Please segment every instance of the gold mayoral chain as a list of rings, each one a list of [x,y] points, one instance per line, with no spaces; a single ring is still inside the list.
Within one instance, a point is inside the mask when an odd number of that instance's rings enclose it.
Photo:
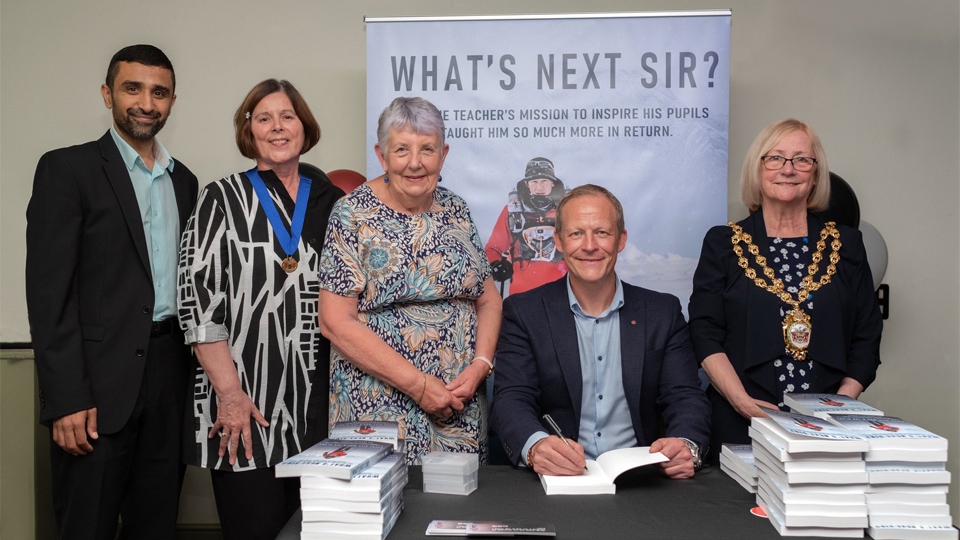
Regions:
[[[766,257],[762,256],[758,247],[753,243],[751,234],[743,232],[743,228],[730,221],[728,224],[734,232],[731,241],[740,267],[744,269],[745,275],[759,287],[774,294],[794,308],[785,315],[782,326],[787,353],[800,361],[805,360],[812,333],[811,317],[802,310],[801,303],[807,299],[809,294],[830,283],[832,277],[836,272],[836,266],[840,259],[839,251],[841,247],[840,235],[833,222],[828,222],[821,231],[811,263],[808,267],[808,275],[802,279],[796,300],[784,288],[783,281],[776,277],[774,270],[766,265]],[[818,270],[818,265],[822,261],[827,236],[832,236],[829,264],[818,282],[813,280]],[[762,269],[765,276],[770,279],[769,285],[763,277],[759,277],[754,269],[750,267],[739,242],[745,243],[749,252],[755,257],[756,264]]]

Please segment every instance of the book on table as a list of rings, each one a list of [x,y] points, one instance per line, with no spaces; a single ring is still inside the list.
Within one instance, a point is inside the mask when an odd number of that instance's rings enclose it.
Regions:
[[[907,502],[911,504],[947,504],[946,492],[934,493],[912,492],[901,492],[869,492],[865,494],[867,504],[891,504]]]
[[[342,479],[319,476],[301,476],[301,498],[308,498],[325,497],[353,501],[378,501],[397,483],[406,484],[407,478],[407,467],[403,456],[396,454],[391,454],[349,479]]]
[[[789,453],[820,452],[866,452],[869,447],[866,440],[853,432],[816,417],[763,408],[768,418],[753,417],[751,423],[752,427],[770,440],[775,442]]]
[[[854,398],[838,394],[812,393],[784,393],[784,404],[794,412],[824,419],[829,421],[832,414],[853,414],[882,416],[883,412]]]
[[[861,485],[811,484],[788,484],[784,479],[767,473],[760,481],[766,483],[768,493],[777,497],[784,503],[799,504],[820,504],[824,503],[839,504],[862,505],[866,503],[866,497],[864,492],[865,486]]]
[[[769,506],[774,506],[778,514],[782,517],[784,525],[791,527],[859,528],[864,528],[868,526],[867,505],[808,504],[804,503],[796,504],[788,504],[781,501],[767,491],[765,482],[760,482],[757,499],[761,499]]]
[[[862,538],[864,535],[864,529],[860,527],[848,528],[836,528],[817,525],[805,526],[789,526],[785,524],[785,517],[776,506],[769,504],[758,496],[757,503],[766,514],[771,523],[781,536],[810,536],[831,537]]]
[[[587,469],[583,474],[575,476],[565,476],[539,475],[546,495],[579,495],[612,494],[616,492],[615,480],[619,475],[628,470],[669,460],[661,452],[651,453],[649,447],[633,447],[618,449],[606,452],[598,456],[596,460],[586,460]]]
[[[342,520],[314,520],[308,521],[304,519],[301,524],[301,532],[316,533],[364,534],[369,535],[382,534],[388,524],[392,526],[401,512],[403,507],[402,500],[399,499],[381,512],[373,514],[354,513],[361,516],[370,516],[367,520],[363,521],[346,519]],[[355,514],[350,512],[340,512],[344,514]]]
[[[720,454],[720,468],[749,491],[755,494],[757,482],[757,470],[753,455],[752,446],[748,444],[733,444],[723,443]]]
[[[863,458],[867,461],[922,461],[945,462],[947,458],[948,443],[947,439],[911,423],[896,417],[863,415],[835,415],[832,419],[844,428],[868,440],[869,448]]]
[[[823,461],[811,462],[781,462],[772,457],[768,452],[758,445],[755,456],[759,468],[786,480],[790,484],[807,484],[811,483],[830,484],[855,484],[866,485],[868,481],[868,474],[865,469],[863,462],[838,462],[844,468],[834,468],[830,462]]]
[[[488,521],[478,521],[474,522],[447,520],[434,520],[427,526],[426,536],[481,536],[485,537],[496,536],[504,537],[523,536],[556,536],[555,526],[551,524],[542,524],[518,522]]]
[[[880,525],[867,527],[867,533],[875,540],[958,540],[958,530],[952,526],[907,526]]]
[[[347,421],[345,422],[337,422],[331,430],[328,438],[346,440],[384,442],[392,445],[395,452],[399,449],[400,440],[399,435],[399,424],[395,421]]]
[[[391,504],[395,499],[402,498],[402,492],[404,484],[397,483],[377,501],[363,501],[345,500],[332,496],[313,496],[309,498],[303,498],[304,493],[301,488],[301,507],[304,511],[327,510],[337,510],[347,512],[378,513]],[[328,495],[325,493],[318,493],[322,495]],[[324,490],[313,490],[319,492]]]
[[[373,524],[339,523],[311,523],[309,527],[323,530],[323,532],[301,530],[299,540],[385,540],[396,522],[402,510],[401,504],[382,525]],[[307,525],[306,521],[301,527]]]
[[[781,462],[815,460],[827,460],[837,462],[844,461],[859,462],[863,462],[863,452],[859,451],[851,452],[812,452],[792,453],[788,452],[779,442],[772,440],[752,426],[748,427],[748,433],[752,440],[754,445],[761,446]]]
[[[900,514],[879,514],[871,513],[869,519],[871,527],[884,526],[900,526],[921,527],[928,526],[933,527],[952,526],[952,519],[950,515],[946,514],[931,516]]]
[[[315,475],[343,479],[349,479],[390,454],[393,447],[387,443],[368,441],[349,441],[327,438],[297,455],[289,457],[275,466],[275,477],[293,477]]]

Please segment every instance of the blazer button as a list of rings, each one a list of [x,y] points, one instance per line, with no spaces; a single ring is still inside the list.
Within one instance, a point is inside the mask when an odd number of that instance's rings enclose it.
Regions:
[[[145,353],[144,349],[140,348],[139,347],[136,351],[136,355],[139,357],[143,357],[145,354]]]
[[[142,309],[142,313],[147,314],[151,313],[152,309],[148,306],[144,306]]]

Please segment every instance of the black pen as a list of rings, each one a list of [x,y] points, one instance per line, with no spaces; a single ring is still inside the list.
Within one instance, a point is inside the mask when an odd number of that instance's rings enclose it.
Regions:
[[[573,450],[572,446],[570,444],[564,436],[561,431],[559,427],[549,414],[544,414],[543,418],[549,425],[554,434],[558,436],[564,443],[567,447]]]
[[[561,439],[568,448],[575,451],[568,441],[563,435],[559,427],[549,414],[544,414],[543,417],[547,422],[556,435]],[[588,468],[584,466],[584,471],[588,471]]]
[[[574,450],[567,438],[563,436],[563,433],[557,423],[553,421],[549,414],[543,415],[543,419],[547,421],[553,431],[553,434],[560,438],[560,439],[569,449]]]

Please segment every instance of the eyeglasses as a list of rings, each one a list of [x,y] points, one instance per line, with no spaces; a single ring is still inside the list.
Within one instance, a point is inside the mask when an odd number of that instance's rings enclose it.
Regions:
[[[782,156],[774,155],[761,156],[761,160],[766,170],[779,170],[783,168],[786,162],[790,162],[795,170],[801,172],[811,171],[817,162],[816,158],[799,156],[794,158],[786,158]]]

